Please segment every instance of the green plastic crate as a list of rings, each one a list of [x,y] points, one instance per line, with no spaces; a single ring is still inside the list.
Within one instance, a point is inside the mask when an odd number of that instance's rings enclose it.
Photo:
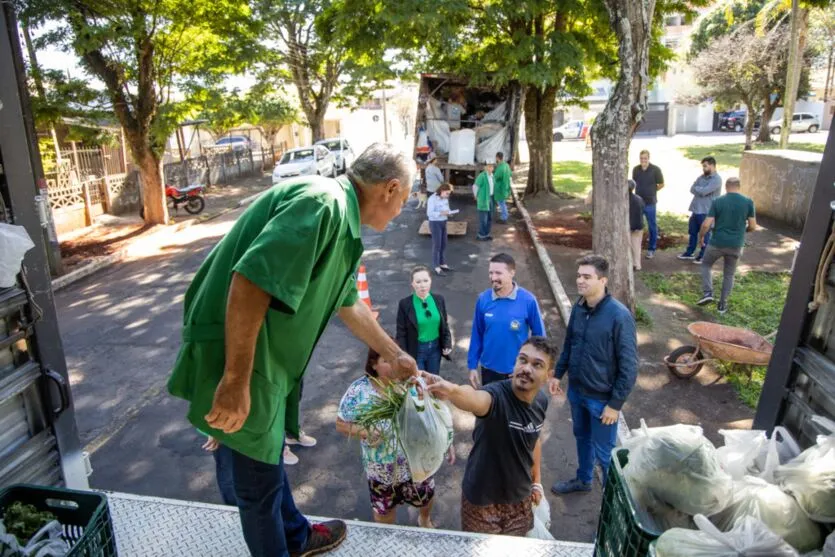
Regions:
[[[116,544],[106,496],[100,493],[76,491],[67,489],[21,484],[17,484],[4,488],[0,493],[0,510],[17,501],[35,506],[39,511],[50,511],[63,526],[64,539],[72,546],[66,557],[117,557]]]
[[[648,523],[639,516],[636,505],[629,491],[622,469],[628,462],[628,449],[614,449],[609,470],[599,520],[594,553],[595,557],[646,557],[649,553],[649,545],[660,536],[661,532],[654,525]]]

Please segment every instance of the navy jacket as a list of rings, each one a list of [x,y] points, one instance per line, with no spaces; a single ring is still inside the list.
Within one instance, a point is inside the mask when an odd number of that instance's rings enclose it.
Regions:
[[[635,321],[626,307],[608,293],[594,308],[589,308],[582,297],[574,306],[570,317],[562,353],[556,367],[556,377],[560,380],[568,371],[570,388],[587,397],[607,401],[607,405],[613,409],[620,410],[635,384],[638,368],[637,337]]]

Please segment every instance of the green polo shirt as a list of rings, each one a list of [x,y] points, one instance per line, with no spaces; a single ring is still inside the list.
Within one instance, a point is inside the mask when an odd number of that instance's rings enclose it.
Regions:
[[[170,393],[190,402],[188,419],[198,429],[215,437],[234,450],[260,461],[277,465],[281,455],[286,420],[297,421],[298,399],[289,395],[297,388],[316,344],[334,313],[342,306],[352,306],[358,299],[355,274],[363,250],[358,199],[352,186],[346,178],[305,177],[280,184],[267,191],[242,214],[232,229],[215,247],[198,271],[185,296],[183,343],[168,384]],[[251,384],[251,411],[241,430],[229,435],[209,427],[204,418],[211,408],[215,391],[224,371],[224,330],[226,302],[233,272],[240,273],[270,295],[272,300],[257,339]]]
[[[491,211],[491,194],[490,190],[488,172],[485,170],[478,175],[474,184],[477,189],[476,199],[477,197],[477,211]],[[494,194],[495,192],[495,182],[494,184]]]
[[[498,201],[504,201],[511,195],[511,182],[512,172],[508,162],[501,161],[495,168],[493,175],[495,184],[494,189],[494,198]]]
[[[440,335],[440,313],[434,300],[431,294],[425,299],[426,307],[423,306],[424,301],[419,298],[417,294],[413,294],[413,303],[416,313],[418,333],[418,342],[423,343],[430,342],[438,339]]]

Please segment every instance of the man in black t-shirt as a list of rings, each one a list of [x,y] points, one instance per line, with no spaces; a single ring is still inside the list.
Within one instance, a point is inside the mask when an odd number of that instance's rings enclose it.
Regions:
[[[541,481],[541,433],[548,404],[548,397],[540,390],[548,379],[556,359],[556,349],[543,337],[534,336],[527,340],[520,349],[511,379],[492,383],[477,391],[468,385],[456,385],[431,374],[423,373],[430,393],[442,400],[447,400],[460,409],[472,413],[478,418],[473,434],[474,444],[468,459],[462,489],[461,523],[463,531],[523,536],[533,528],[532,503],[537,505],[543,496]]]
[[[641,150],[640,155],[640,164],[634,167],[632,173],[632,178],[636,183],[636,194],[643,199],[645,204],[644,211],[647,221],[649,236],[647,255],[648,260],[653,258],[657,247],[658,232],[656,212],[657,194],[664,186],[664,179],[660,168],[649,162],[650,155],[648,150]]]

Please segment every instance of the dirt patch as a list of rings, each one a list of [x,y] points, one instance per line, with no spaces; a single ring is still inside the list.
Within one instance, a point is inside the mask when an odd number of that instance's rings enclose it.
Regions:
[[[582,210],[577,212],[562,212],[548,216],[537,215],[533,220],[542,241],[547,244],[588,250],[592,249],[592,221]],[[657,248],[662,250],[680,245],[686,242],[686,238],[672,234],[668,235],[661,231],[659,235]],[[648,239],[645,233],[644,242],[644,249],[648,244]]]
[[[126,247],[133,240],[152,227],[141,223],[118,226],[104,226],[94,227],[70,240],[61,241],[60,245],[62,260],[66,271],[69,271],[92,258],[108,256],[113,254]]]

